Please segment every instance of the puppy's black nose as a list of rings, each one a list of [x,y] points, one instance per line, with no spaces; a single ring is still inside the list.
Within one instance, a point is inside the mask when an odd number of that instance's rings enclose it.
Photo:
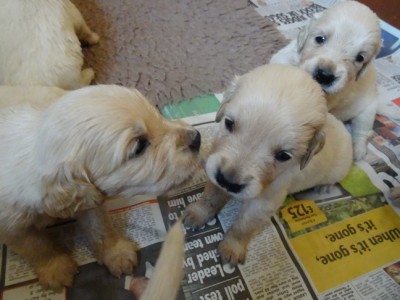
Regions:
[[[194,152],[198,152],[200,148],[201,144],[201,135],[199,131],[195,130],[194,131],[193,138],[189,146],[190,149]]]
[[[336,78],[332,72],[332,71],[325,69],[317,68],[314,72],[313,77],[319,84],[327,86],[331,85],[335,80]]]
[[[221,187],[225,188],[230,192],[234,193],[238,193],[242,191],[245,186],[244,184],[239,184],[233,183],[227,180],[223,173],[222,173],[220,169],[218,169],[216,176],[216,180]]]

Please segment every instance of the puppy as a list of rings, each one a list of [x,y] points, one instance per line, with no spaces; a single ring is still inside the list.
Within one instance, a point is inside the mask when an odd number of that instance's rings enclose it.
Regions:
[[[76,89],[90,84],[94,77],[94,72],[90,67],[82,71],[83,59],[81,47],[79,40],[88,45],[96,44],[100,37],[89,29],[77,8],[68,0],[37,0],[33,1],[23,0],[8,0],[2,2],[0,13],[0,85],[31,85],[56,86],[65,89]]]
[[[28,260],[33,265],[42,286],[55,289],[71,285],[78,267],[73,259],[41,229],[57,218],[75,218],[88,236],[98,261],[103,264],[116,276],[131,272],[137,261],[135,244],[127,240],[115,231],[101,206],[104,201],[113,197],[131,197],[138,194],[159,194],[183,182],[197,169],[198,155],[201,139],[199,132],[192,127],[179,121],[167,121],[138,91],[112,85],[98,85],[61,93],[59,89],[41,87],[14,87],[0,88],[0,98],[13,97],[12,89],[19,98],[14,105],[5,99],[0,110],[0,136],[2,141],[0,149],[0,236],[10,248]],[[31,96],[31,100],[21,99],[21,88]],[[42,96],[47,88],[49,93],[46,99],[42,101],[35,96]]]
[[[297,39],[291,42],[272,57],[270,62],[288,64],[298,66],[310,73],[321,86],[326,93],[329,112],[333,114],[342,121],[351,121],[352,125],[353,149],[355,161],[363,158],[367,151],[367,141],[372,128],[377,108],[376,70],[374,64],[374,59],[381,46],[381,33],[378,17],[366,6],[356,1],[346,1],[330,8],[320,14],[315,15],[299,34]]]
[[[254,235],[268,223],[272,215],[282,204],[287,195],[319,185],[330,185],[344,178],[352,163],[351,137],[344,125],[333,116],[327,113],[326,101],[319,85],[305,71],[291,66],[279,65],[264,65],[238,78],[224,95],[223,103],[217,113],[216,120],[220,124],[205,167],[209,180],[206,184],[202,199],[188,206],[184,213],[185,225],[196,228],[202,226],[216,215],[231,197],[243,201],[239,215],[219,246],[219,250],[223,261],[236,265],[245,261],[248,244]]]

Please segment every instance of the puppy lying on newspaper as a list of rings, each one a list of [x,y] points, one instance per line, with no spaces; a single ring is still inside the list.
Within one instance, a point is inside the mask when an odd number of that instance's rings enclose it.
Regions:
[[[223,261],[236,265],[245,261],[248,245],[253,236],[267,225],[272,215],[282,204],[287,195],[319,185],[331,185],[344,178],[352,164],[351,136],[340,121],[327,112],[326,99],[318,83],[306,72],[298,68],[287,65],[264,65],[238,78],[225,93],[221,107],[217,113],[216,120],[220,125],[208,158],[205,169],[209,178],[202,199],[188,206],[184,213],[184,221],[186,226],[197,228],[202,226],[219,212],[231,197],[242,201],[242,206],[238,217],[219,245],[219,250]]]
[[[298,66],[312,75],[326,93],[329,112],[333,114],[342,121],[351,121],[352,125],[353,151],[355,161],[363,158],[367,151],[367,141],[372,128],[377,108],[377,98],[376,75],[374,60],[381,47],[381,32],[378,17],[366,6],[356,1],[346,1],[332,7],[321,13],[314,16],[299,34],[297,40],[294,40],[272,57],[269,63],[280,63]]]
[[[120,277],[123,273],[130,274],[137,263],[136,245],[116,231],[102,206],[103,202],[114,197],[132,197],[139,194],[160,194],[188,179],[197,170],[201,136],[196,129],[180,121],[170,121],[164,118],[139,91],[114,85],[96,85],[68,92],[52,87],[0,87],[0,167],[0,239],[10,248],[32,264],[42,286],[54,289],[71,286],[77,270],[77,263],[62,246],[49,236],[44,228],[58,218],[75,218],[91,243],[98,262],[105,265],[113,275]]]

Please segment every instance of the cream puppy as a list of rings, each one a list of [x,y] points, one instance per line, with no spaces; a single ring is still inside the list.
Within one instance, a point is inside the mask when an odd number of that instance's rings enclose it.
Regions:
[[[0,85],[30,85],[57,86],[64,89],[75,89],[90,84],[94,77],[93,69],[87,68],[82,71],[83,59],[80,41],[89,45],[96,44],[99,39],[98,35],[90,30],[77,8],[68,0],[6,0],[1,2],[0,17]]]
[[[264,65],[240,77],[224,95],[224,100],[217,114],[216,121],[220,123],[205,169],[209,178],[202,199],[188,206],[184,214],[186,226],[200,227],[216,215],[231,197],[243,201],[239,215],[219,246],[222,259],[233,265],[244,262],[248,244],[252,237],[268,223],[272,215],[282,204],[288,194],[307,189],[315,186],[333,184],[345,177],[352,163],[351,136],[341,122],[327,112],[326,101],[319,85],[305,71],[291,66],[279,65]]]
[[[343,121],[351,121],[352,125],[353,151],[355,160],[360,160],[365,156],[367,149],[367,140],[372,129],[377,107],[377,98],[376,75],[374,60],[381,46],[381,33],[378,17],[366,6],[356,1],[346,1],[330,8],[314,17],[299,34],[297,40],[292,41],[271,58],[271,63],[282,63],[298,66],[310,73],[321,86],[327,95],[328,111]]]
[[[97,259],[116,276],[131,272],[137,261],[135,244],[127,240],[115,231],[101,205],[106,200],[113,197],[131,197],[138,194],[159,194],[183,182],[196,170],[201,139],[199,132],[183,122],[166,120],[138,91],[112,85],[99,85],[68,92],[53,88],[25,87],[0,87],[0,121],[0,137],[2,142],[0,148],[0,237],[9,247],[32,263],[42,285],[54,289],[71,285],[77,266],[73,259],[41,229],[55,218],[75,217],[91,241]],[[47,89],[48,93],[44,100],[39,99]],[[23,91],[31,97],[22,96]],[[16,102],[12,105],[14,93]]]

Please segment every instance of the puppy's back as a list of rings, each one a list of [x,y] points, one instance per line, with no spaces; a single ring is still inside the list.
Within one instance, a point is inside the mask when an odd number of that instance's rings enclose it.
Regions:
[[[80,71],[83,62],[80,43],[75,33],[74,28],[66,7],[68,1],[60,0],[36,0],[32,1],[22,0],[13,0],[9,1],[2,1],[0,12],[0,85],[35,85],[58,86],[69,90],[71,86],[65,86],[59,81],[66,82],[69,77],[76,76],[75,72]]]
[[[34,145],[36,137],[36,132],[43,110],[64,94],[64,90],[54,87],[0,86],[0,138],[1,142],[0,147],[0,202],[1,206],[0,217],[0,232],[4,228],[9,228],[18,223],[19,218],[24,218],[23,209],[18,210],[16,207],[22,207],[27,211],[26,216],[35,217],[35,211],[40,209],[41,201],[41,196],[39,186],[39,177],[37,165],[34,158]],[[28,222],[28,217],[23,220]]]
[[[288,192],[293,193],[298,192],[319,185],[331,185],[342,180],[348,173],[351,167],[353,161],[351,136],[345,127],[344,124],[331,114],[328,113],[325,125],[324,124],[323,130],[325,134],[325,142],[321,151],[313,157],[309,164],[303,170],[299,172],[289,188]]]
[[[54,102],[59,98],[65,94],[65,91],[59,88],[55,87],[31,86],[0,86],[0,111],[4,111],[4,109],[14,107],[12,108],[19,107],[25,105],[31,105],[45,108]]]

